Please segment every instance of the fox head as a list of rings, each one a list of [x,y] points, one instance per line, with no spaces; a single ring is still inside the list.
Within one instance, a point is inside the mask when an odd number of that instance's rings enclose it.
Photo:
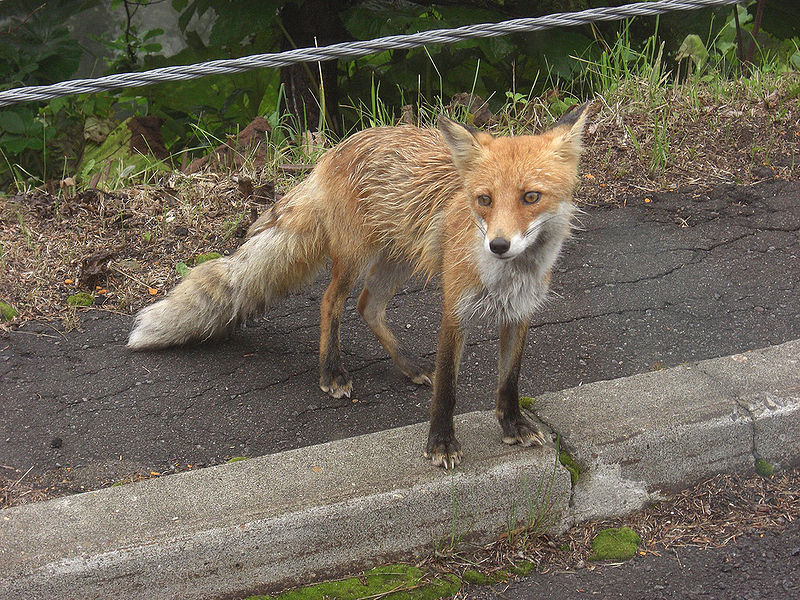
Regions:
[[[495,137],[487,133],[469,129],[445,117],[439,118],[439,127],[450,150],[456,169],[462,178],[470,209],[482,236],[484,249],[490,256],[500,260],[509,260],[521,254],[535,242],[547,221],[560,216],[566,227],[573,209],[572,196],[577,177],[578,162],[582,151],[582,135],[588,112],[585,104],[562,118],[550,129],[539,135]]]

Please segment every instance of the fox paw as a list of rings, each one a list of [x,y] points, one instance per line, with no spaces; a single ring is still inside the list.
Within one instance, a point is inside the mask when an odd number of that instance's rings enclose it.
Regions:
[[[395,362],[404,375],[411,379],[415,384],[422,385],[432,386],[433,374],[433,370],[429,364],[418,365],[402,356],[397,357]]]
[[[406,374],[415,384],[422,385],[432,386],[432,373],[420,371],[415,373],[408,373]]]
[[[522,416],[515,420],[501,421],[501,426],[503,429],[503,443],[510,445],[519,444],[525,447],[534,446],[541,446],[545,445],[545,438],[538,428]]]
[[[462,455],[459,442],[454,437],[447,440],[438,440],[429,438],[424,454],[425,458],[429,458],[434,466],[440,466],[447,470],[451,470],[461,462]]]
[[[332,397],[337,399],[343,397],[351,398],[352,388],[352,380],[347,372],[342,370],[336,374],[323,374],[320,379],[320,389],[328,394]]]

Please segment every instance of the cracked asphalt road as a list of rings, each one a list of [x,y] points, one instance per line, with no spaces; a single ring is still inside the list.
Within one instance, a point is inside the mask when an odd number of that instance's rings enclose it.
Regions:
[[[0,465],[65,483],[68,489],[92,489],[129,474],[215,464],[234,456],[255,456],[427,420],[430,389],[413,385],[400,375],[358,315],[353,297],[347,303],[342,324],[342,353],[354,380],[353,399],[334,400],[318,390],[318,303],[325,286],[325,276],[301,294],[291,296],[224,342],[150,353],[131,353],[124,346],[131,318],[91,310],[82,318],[82,331],[60,332],[47,323],[30,323],[16,331],[0,334]],[[554,273],[552,301],[533,320],[522,370],[520,392],[530,395],[771,345],[800,337],[800,245],[800,183],[773,179],[748,187],[689,188],[631,199],[625,205],[588,208]],[[389,320],[409,347],[433,362],[439,315],[437,285],[413,281],[389,304]],[[458,412],[492,408],[496,366],[495,329],[482,324],[471,330],[460,371]]]

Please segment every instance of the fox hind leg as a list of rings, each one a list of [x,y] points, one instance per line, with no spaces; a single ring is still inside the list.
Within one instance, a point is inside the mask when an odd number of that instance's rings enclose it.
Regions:
[[[350,397],[352,389],[352,380],[349,374],[342,364],[340,349],[340,337],[339,333],[342,312],[344,304],[357,277],[358,271],[354,266],[334,258],[332,268],[332,279],[322,298],[320,328],[320,388],[334,398]]]
[[[521,362],[528,326],[528,321],[518,324],[504,324],[500,326],[500,333],[498,369],[498,383],[496,407],[495,413],[503,431],[503,442],[507,444],[520,444],[524,446],[544,445],[544,438],[537,427],[521,414],[519,403],[518,382]]]
[[[431,369],[417,364],[409,358],[403,343],[399,342],[388,326],[386,320],[386,306],[397,290],[410,276],[412,269],[409,263],[392,261],[382,257],[372,267],[365,280],[364,286],[358,301],[358,308],[363,318],[400,370],[415,383],[431,385]]]

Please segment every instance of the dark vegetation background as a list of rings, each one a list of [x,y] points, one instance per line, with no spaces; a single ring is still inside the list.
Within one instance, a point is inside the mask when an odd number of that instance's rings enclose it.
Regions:
[[[712,49],[719,59],[714,67],[734,78],[742,67],[733,26],[733,7],[676,13],[653,20],[601,24],[384,53],[355,60],[302,65],[137,88],[21,104],[0,110],[0,194],[14,194],[24,187],[72,177],[85,186],[99,165],[83,156],[87,147],[100,142],[120,123],[132,116],[155,117],[163,143],[151,151],[168,164],[202,155],[260,115],[273,125],[288,117],[296,131],[323,129],[338,137],[366,124],[364,114],[375,116],[377,98],[385,109],[399,115],[402,105],[446,104],[455,93],[474,92],[495,109],[510,101],[548,94],[555,114],[572,102],[598,93],[591,79],[581,76],[588,61],[597,61],[623,31],[632,50],[649,41],[664,45],[664,59],[674,65],[678,56],[693,59]],[[626,3],[585,0],[480,0],[428,2],[401,0],[8,0],[0,2],[0,88],[47,84],[74,78],[138,70],[403,33]],[[756,1],[741,10],[740,29],[745,54],[752,49],[752,63],[768,62],[776,68],[800,69],[800,3],[795,0],[767,0],[758,36],[753,36]],[[695,33],[703,47],[679,54],[683,41]]]

